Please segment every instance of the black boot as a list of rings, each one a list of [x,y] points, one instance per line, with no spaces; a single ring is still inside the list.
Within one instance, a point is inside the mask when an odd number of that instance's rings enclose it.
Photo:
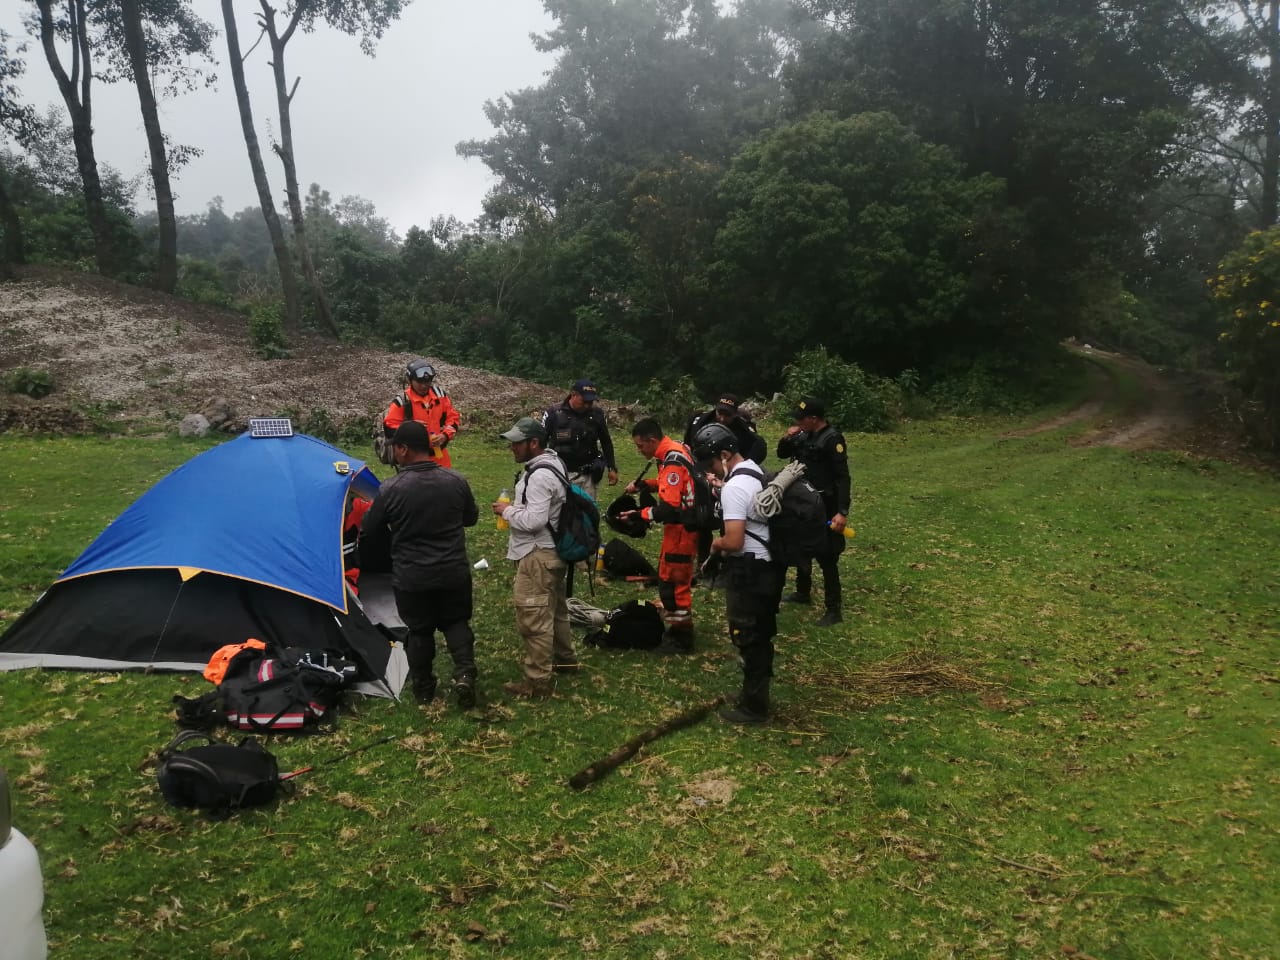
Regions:
[[[823,615],[815,624],[820,627],[827,627],[842,623],[842,615],[840,607],[828,607]]]
[[[722,707],[718,715],[727,722],[756,725],[763,724],[767,719],[769,696],[769,680],[767,679],[750,682],[744,681],[742,693],[737,699],[736,705]]]
[[[476,706],[476,677],[474,673],[459,674],[453,679],[452,690],[455,702],[458,708],[462,710],[470,710]]]
[[[424,705],[428,704],[435,698],[437,690],[437,683],[434,676],[427,679],[421,679],[417,677],[412,678],[411,685],[414,697],[417,702]]]
[[[660,655],[686,655],[694,653],[694,634],[692,628],[675,629],[669,628],[665,630],[660,645],[653,649],[653,653]]]

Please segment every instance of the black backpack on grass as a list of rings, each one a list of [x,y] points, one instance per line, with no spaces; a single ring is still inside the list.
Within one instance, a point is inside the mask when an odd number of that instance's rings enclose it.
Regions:
[[[157,784],[166,801],[177,807],[202,809],[215,819],[224,819],[239,809],[266,805],[274,801],[283,786],[275,758],[252,737],[245,737],[238,744],[218,743],[201,731],[183,730],[159,754],[157,768]],[[189,745],[190,740],[203,740],[201,745]]]
[[[587,645],[611,649],[637,649],[650,650],[660,645],[664,630],[661,611],[651,603],[632,599],[607,614],[604,628],[588,633],[584,640]]]
[[[616,578],[640,577],[657,578],[657,572],[653,565],[644,555],[624,541],[614,538],[605,545],[603,557],[603,570],[608,576]]]

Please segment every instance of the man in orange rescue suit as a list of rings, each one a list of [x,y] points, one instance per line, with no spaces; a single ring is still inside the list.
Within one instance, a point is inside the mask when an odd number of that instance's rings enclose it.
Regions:
[[[392,435],[397,427],[406,420],[417,420],[426,427],[432,448],[430,459],[444,467],[452,467],[451,460],[447,447],[460,429],[460,415],[453,405],[446,391],[434,384],[436,370],[427,360],[419,358],[409,362],[406,367],[408,389],[393,399],[384,418],[384,428],[388,436]]]
[[[638,493],[641,482],[656,494],[659,503],[636,512],[647,521],[662,523],[664,531],[659,562],[659,595],[664,611],[665,631],[661,645],[653,652],[666,655],[694,653],[691,585],[694,575],[698,535],[683,525],[694,505],[694,490],[691,472],[694,468],[692,458],[684,445],[664,435],[658,422],[650,417],[639,421],[632,427],[632,440],[641,456],[659,462],[658,477],[631,483],[626,488],[627,493]]]

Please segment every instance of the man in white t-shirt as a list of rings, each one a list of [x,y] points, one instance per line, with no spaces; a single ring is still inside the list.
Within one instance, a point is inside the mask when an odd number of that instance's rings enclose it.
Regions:
[[[711,542],[712,557],[722,559],[721,581],[725,585],[726,613],[731,639],[740,654],[743,671],[742,690],[735,706],[722,708],[719,715],[728,722],[758,724],[767,720],[777,618],[783,583],[783,569],[772,561],[768,546],[769,534],[767,521],[756,512],[753,501],[763,486],[763,474],[759,465],[740,456],[735,435],[721,423],[703,425],[695,434],[692,451],[701,469],[709,469],[723,481],[720,496],[724,533]]]

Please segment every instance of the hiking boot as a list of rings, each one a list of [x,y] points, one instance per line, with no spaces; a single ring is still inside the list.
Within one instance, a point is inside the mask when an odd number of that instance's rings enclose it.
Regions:
[[[797,592],[792,592],[783,597],[783,602],[808,605],[812,603],[810,595]]]
[[[744,706],[741,703],[735,706],[724,706],[717,712],[721,719],[731,723],[749,725],[759,725],[765,723],[767,719],[766,714],[757,712]]]
[[[653,649],[653,653],[660,656],[687,655],[694,653],[694,636],[693,631],[688,629],[680,630],[668,630],[664,634],[659,645]]]
[[[581,668],[581,664],[576,659],[572,660],[567,659],[562,662],[555,663],[552,670],[557,674],[577,674]]]
[[[840,608],[828,608],[822,617],[815,624],[820,627],[827,627],[842,623],[842,614]]]
[[[524,699],[544,699],[552,696],[552,683],[548,680],[538,680],[524,679],[519,681],[504,683],[503,688],[506,693],[512,697]]]
[[[460,710],[469,710],[475,707],[476,701],[475,681],[471,679],[460,679],[453,682],[453,692],[456,705]]]
[[[435,698],[437,691],[437,685],[434,680],[428,683],[415,680],[412,683],[412,690],[414,698],[418,704],[425,705],[430,704]]]

